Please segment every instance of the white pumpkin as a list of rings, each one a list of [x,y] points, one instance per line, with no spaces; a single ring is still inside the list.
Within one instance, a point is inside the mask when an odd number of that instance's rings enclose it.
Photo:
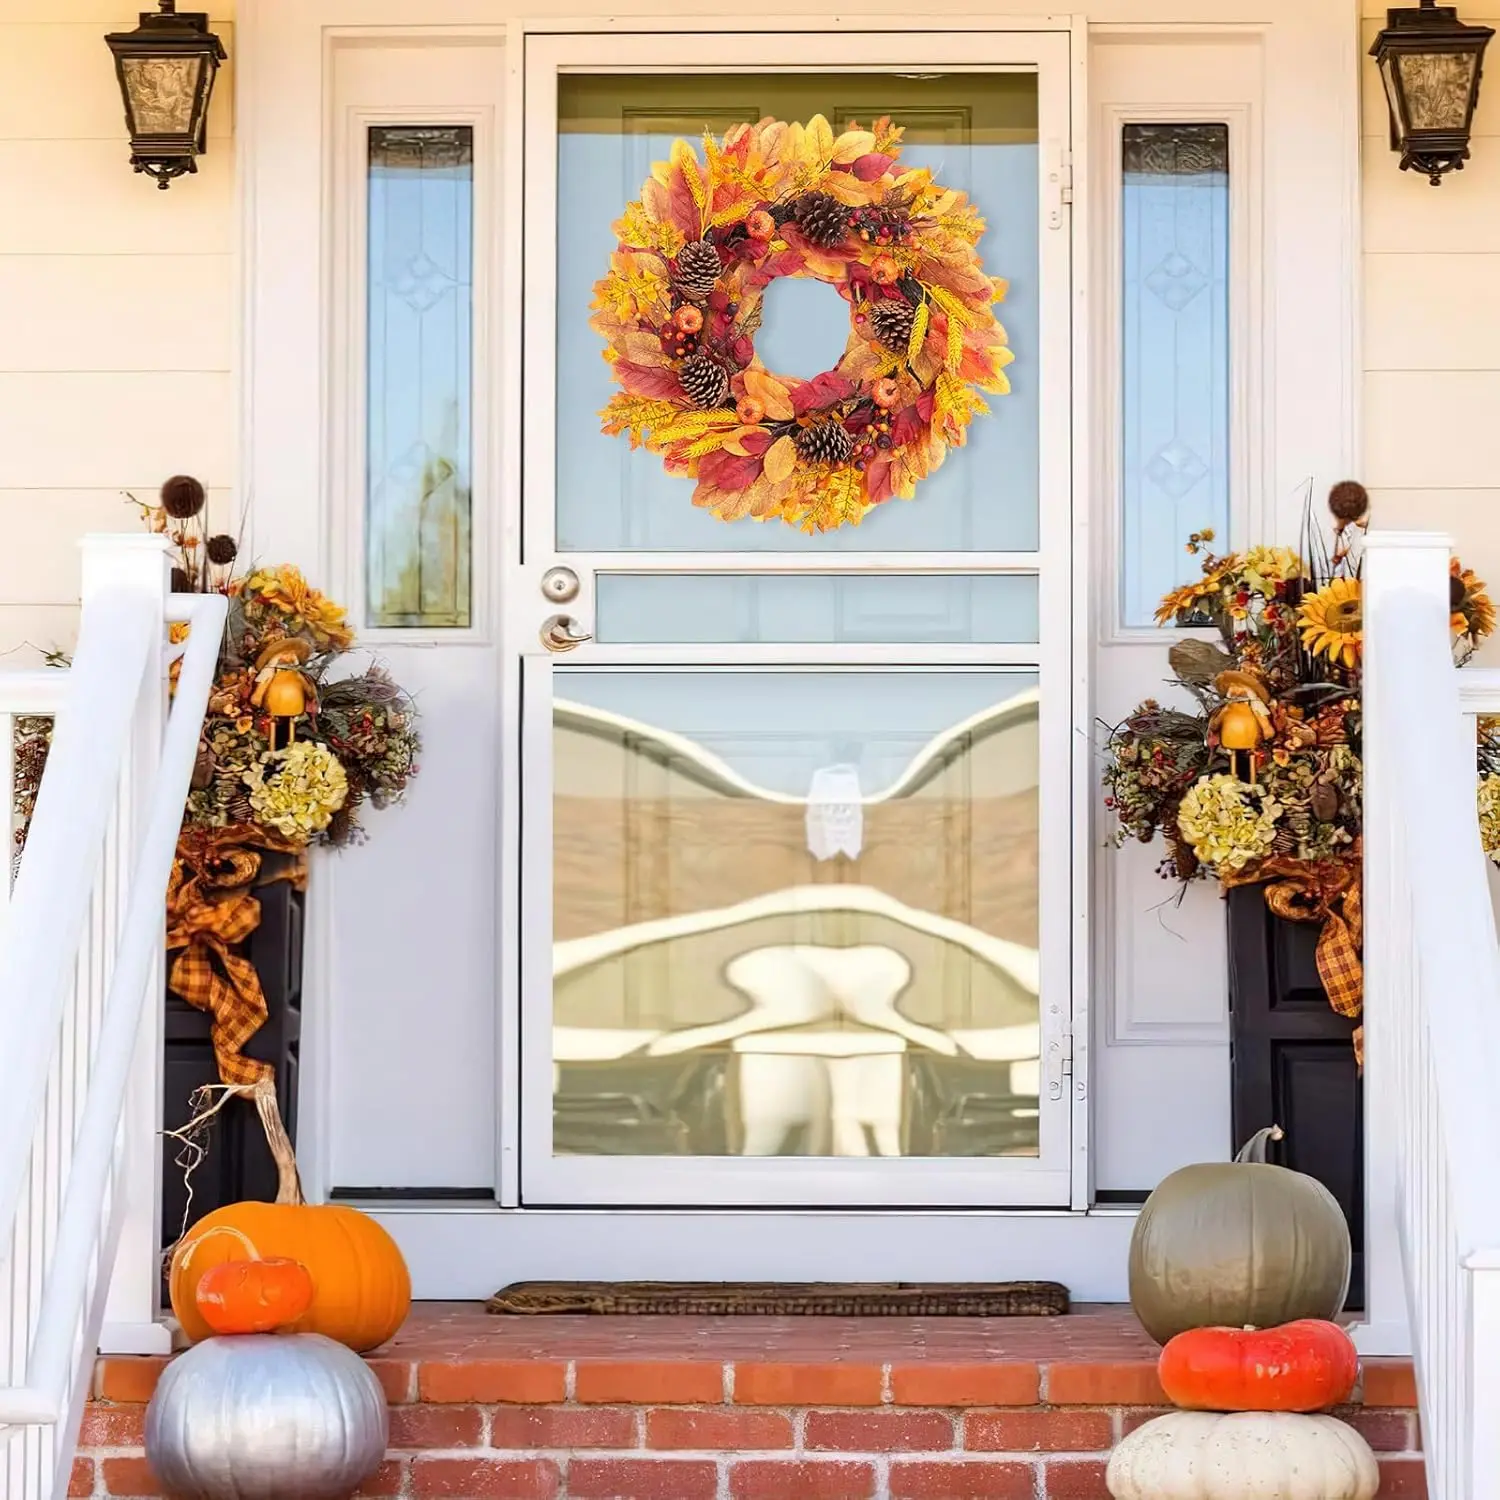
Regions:
[[[1112,1454],[1105,1481],[1113,1500],[1372,1500],[1379,1486],[1378,1466],[1365,1440],[1347,1425],[1331,1417],[1274,1413],[1233,1413],[1175,1412],[1151,1421],[1127,1436]]]

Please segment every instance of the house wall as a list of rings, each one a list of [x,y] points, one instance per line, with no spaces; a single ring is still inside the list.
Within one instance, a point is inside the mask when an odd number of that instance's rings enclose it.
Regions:
[[[231,521],[234,460],[233,331],[235,327],[232,3],[215,3],[212,18],[232,58],[215,88],[208,149],[197,178],[164,192],[130,171],[121,104],[104,33],[134,28],[140,6],[121,0],[0,0],[0,660],[31,665],[40,650],[72,643],[80,576],[75,541],[86,532],[137,527],[125,490],[148,498],[170,472],[190,471],[210,486],[217,519]]]
[[[125,490],[147,497],[168,471],[189,470],[206,479],[224,525],[235,524],[234,309],[233,0],[216,0],[212,16],[231,56],[215,92],[208,153],[195,180],[163,193],[127,170],[119,100],[102,34],[134,25],[134,10],[113,0],[0,0],[0,378],[0,654],[68,643],[75,619],[78,571],[73,542],[86,531],[132,526]],[[1382,524],[1445,529],[1456,537],[1467,563],[1500,580],[1500,317],[1500,92],[1495,62],[1478,114],[1474,161],[1436,191],[1414,174],[1401,174],[1387,145],[1385,105],[1373,63],[1366,58],[1364,86],[1364,470]],[[1366,45],[1384,21],[1380,0],[1361,0]]]
[[[1400,172],[1389,146],[1388,116],[1377,68],[1365,57],[1363,82],[1364,386],[1363,395],[1364,473],[1381,526],[1442,530],[1454,537],[1464,562],[1494,584],[1500,576],[1500,236],[1500,50],[1493,46],[1476,122],[1472,162],[1436,190],[1417,174]],[[1385,6],[1377,0],[1361,0],[1366,50],[1384,23]],[[1463,20],[1500,28],[1500,5],[1462,7]],[[1492,643],[1480,660],[1500,661],[1500,647]]]

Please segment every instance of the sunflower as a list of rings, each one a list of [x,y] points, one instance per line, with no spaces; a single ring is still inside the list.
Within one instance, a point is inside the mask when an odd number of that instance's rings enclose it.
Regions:
[[[1335,578],[1315,593],[1305,597],[1300,606],[1298,617],[1303,647],[1315,655],[1322,655],[1351,669],[1358,663],[1362,642],[1361,584],[1357,579]]]
[[[352,629],[348,626],[344,609],[310,586],[299,570],[289,564],[273,569],[260,569],[250,574],[238,587],[238,592],[288,617],[294,629],[304,630],[318,650],[342,651],[349,648],[354,638]]]
[[[1157,626],[1164,626],[1184,616],[1191,616],[1202,602],[1219,593],[1225,580],[1240,564],[1237,556],[1215,560],[1207,566],[1202,577],[1165,595],[1154,615]]]
[[[1451,564],[1452,592],[1452,610],[1451,625],[1455,634],[1469,636],[1476,644],[1494,632],[1496,624],[1496,611],[1485,584],[1471,569],[1463,569],[1455,558]]]

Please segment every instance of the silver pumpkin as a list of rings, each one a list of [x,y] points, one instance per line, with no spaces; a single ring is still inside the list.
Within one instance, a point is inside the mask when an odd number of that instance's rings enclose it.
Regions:
[[[349,1495],[382,1461],[388,1442],[388,1410],[381,1385],[364,1360],[321,1334],[232,1336],[207,1339],[171,1362],[163,1374],[147,1412],[145,1443],[148,1460],[167,1491],[186,1500],[312,1500]]]

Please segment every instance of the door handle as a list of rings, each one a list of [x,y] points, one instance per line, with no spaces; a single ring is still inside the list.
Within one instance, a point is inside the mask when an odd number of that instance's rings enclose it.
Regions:
[[[549,617],[543,624],[539,633],[539,639],[545,648],[554,653],[566,653],[593,639],[591,634],[581,631],[576,620],[565,614],[558,614]]]

